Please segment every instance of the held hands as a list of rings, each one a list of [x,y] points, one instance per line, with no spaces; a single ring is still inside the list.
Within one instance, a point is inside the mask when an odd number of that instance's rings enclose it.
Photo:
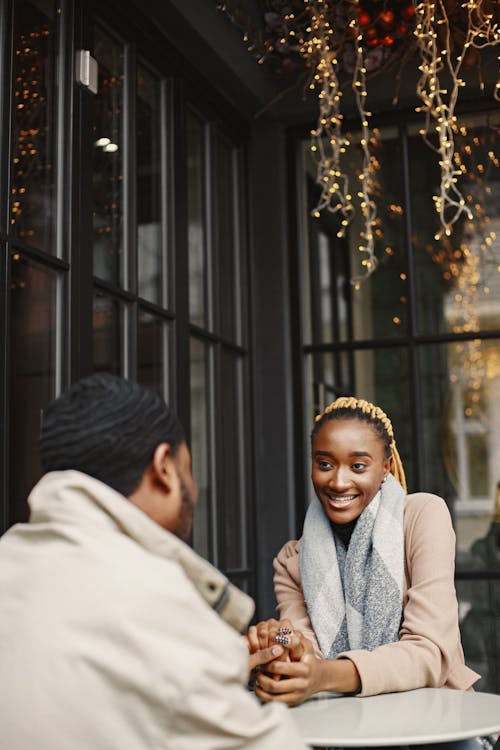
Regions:
[[[251,656],[261,667],[254,684],[254,692],[263,702],[278,701],[292,706],[302,702],[321,689],[321,667],[323,660],[318,659],[314,654],[311,642],[298,631],[294,631],[290,622],[286,620],[267,620],[249,628],[247,639]],[[276,642],[281,644],[282,654],[265,663],[264,656]]]

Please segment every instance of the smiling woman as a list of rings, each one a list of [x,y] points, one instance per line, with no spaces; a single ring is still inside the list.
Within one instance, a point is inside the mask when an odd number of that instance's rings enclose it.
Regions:
[[[454,580],[455,538],[448,509],[442,499],[429,493],[406,494],[406,483],[390,420],[381,409],[361,399],[339,398],[317,417],[312,433],[312,480],[316,495],[307,511],[301,540],[287,542],[275,560],[275,590],[281,619],[262,622],[249,631],[250,650],[258,650],[274,640],[288,647],[288,660],[273,661],[260,673],[254,690],[262,701],[278,700],[294,706],[319,691],[356,692],[363,696],[428,687],[469,688],[479,677],[463,663]]]

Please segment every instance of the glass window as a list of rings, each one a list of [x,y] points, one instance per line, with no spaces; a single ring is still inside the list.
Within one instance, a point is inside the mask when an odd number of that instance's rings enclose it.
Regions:
[[[420,350],[420,359],[422,372],[424,451],[423,463],[425,488],[446,498],[453,513],[457,537],[457,567],[476,567],[468,558],[475,543],[487,533],[496,512],[497,492],[500,480],[500,379],[499,340],[489,339],[425,346]],[[500,570],[500,556],[497,563]]]
[[[431,152],[416,132],[409,140],[409,152],[412,183],[419,185],[419,190],[412,190],[412,213],[414,252],[416,257],[417,313],[419,332],[426,333],[448,332],[459,333],[500,328],[500,162],[497,155],[500,130],[499,117],[495,122],[489,115],[460,119],[461,124],[456,140],[457,153],[456,162],[463,174],[458,184],[472,213],[471,220],[464,216],[455,224],[451,235],[439,238],[438,216],[432,204],[432,195],[438,193],[439,177],[437,159],[430,158]]]
[[[223,396],[221,419],[222,468],[220,485],[221,505],[219,510],[223,526],[224,565],[226,569],[245,567],[247,562],[246,537],[244,531],[246,524],[246,499],[245,466],[242,431],[243,418],[241,357],[231,352],[223,350],[221,362],[221,392]]]
[[[164,338],[167,333],[166,328],[167,324],[163,319],[139,308],[138,319],[138,351],[137,356],[138,382],[153,389],[164,396],[164,376]]]
[[[205,328],[208,324],[206,317],[206,291],[207,287],[206,248],[206,224],[204,199],[205,193],[205,167],[204,124],[196,115],[188,111],[187,116],[187,148],[188,170],[188,231],[189,273],[189,306],[191,322]]]
[[[217,216],[217,244],[219,268],[218,281],[220,288],[220,331],[223,336],[234,341],[238,338],[238,311],[236,305],[236,297],[238,293],[238,285],[237,264],[238,252],[236,231],[237,227],[237,186],[235,176],[235,149],[218,135],[217,144],[217,184],[214,196]]]
[[[336,237],[338,227],[336,219],[332,220],[330,216],[324,216],[319,220],[311,221],[309,225],[309,264],[308,274],[310,281],[310,292],[308,296],[310,307],[310,326],[313,343],[329,343],[347,340],[352,327],[350,303],[351,290],[349,280],[348,255],[346,242]]]
[[[122,375],[122,346],[123,312],[121,303],[101,292],[96,292],[94,297],[93,314],[93,368],[95,372],[107,372],[117,375]]]
[[[162,163],[161,144],[161,82],[157,77],[140,64],[137,73],[137,137],[136,141],[137,153],[137,226],[138,278],[139,296],[157,304],[162,304],[162,217],[161,194],[161,167]]]
[[[210,452],[213,448],[213,442],[210,438],[208,418],[210,401],[209,392],[209,366],[208,362],[209,346],[196,338],[191,338],[190,347],[191,434],[191,447],[193,476],[198,487],[198,501],[195,513],[193,527],[193,547],[200,555],[211,560],[211,540],[210,475],[210,465],[211,457]]]
[[[13,523],[27,518],[26,499],[32,487],[42,474],[39,458],[38,445],[42,411],[55,395],[56,381],[56,351],[57,337],[56,320],[57,298],[57,276],[55,272],[43,268],[17,252],[12,252],[11,257],[11,288],[10,292],[11,308],[10,353],[9,359],[11,391],[10,404],[10,464],[11,504],[9,522]]]
[[[495,693],[500,693],[500,642],[498,622],[500,617],[500,580],[456,580],[456,586],[458,599],[461,636],[467,665],[479,673],[482,677],[473,687],[478,690]],[[474,551],[476,558],[486,560],[492,557],[498,558],[500,522],[500,518],[493,522],[485,535],[474,544]]]
[[[123,95],[124,70],[123,65],[123,47],[98,26],[95,30],[95,54],[99,68],[99,83],[98,94],[93,99],[93,123],[92,127],[94,147],[93,152],[93,241],[94,275],[107,281],[117,284],[123,283],[123,257],[124,247],[123,224]]]
[[[377,166],[374,175],[374,198],[377,208],[377,216],[372,228],[378,267],[375,273],[357,284],[350,283],[363,276],[365,271],[362,262],[368,256],[359,249],[364,243],[362,213],[358,208],[344,238],[339,236],[342,216],[323,211],[317,219],[309,215],[317,203],[320,193],[315,181],[317,168],[308,143],[303,146],[303,165],[307,199],[306,225],[308,233],[305,239],[306,255],[306,273],[310,287],[306,295],[310,306],[306,313],[306,340],[314,342],[327,342],[325,336],[331,335],[330,341],[402,337],[407,334],[409,297],[403,195],[403,178],[401,150],[399,135],[395,127],[376,132],[372,140],[373,164]],[[350,149],[343,166],[348,177],[351,192],[355,192],[362,166],[362,150]],[[354,134],[349,138],[353,144],[360,139]]]
[[[25,0],[16,0],[14,7],[13,107],[11,156],[12,164],[10,218],[12,233],[22,241],[48,253],[55,253],[55,195],[56,161],[55,147],[56,137],[55,95],[56,89],[55,56],[57,23],[56,4],[47,0],[32,2]]]

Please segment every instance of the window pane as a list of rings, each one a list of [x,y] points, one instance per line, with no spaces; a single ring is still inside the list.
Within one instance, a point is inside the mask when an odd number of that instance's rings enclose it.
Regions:
[[[10,524],[27,518],[26,498],[32,486],[40,477],[42,472],[39,460],[38,443],[41,420],[41,411],[55,395],[56,363],[56,310],[57,278],[55,273],[35,264],[15,251],[11,257],[11,291],[10,370],[11,395],[10,402],[10,473],[11,495]]]
[[[234,167],[234,150],[232,146],[218,137],[217,146],[217,188],[215,196],[217,211],[219,279],[220,290],[219,299],[220,330],[222,335],[232,340],[236,340],[238,324],[238,311],[236,307],[236,302],[238,289],[237,266],[236,216],[237,206],[236,185]]]
[[[138,321],[138,382],[153,389],[164,396],[164,337],[166,324],[164,320],[143,310],[139,310]]]
[[[187,118],[188,198],[188,234],[189,268],[189,305],[191,322],[200,326],[206,326],[205,304],[206,286],[206,223],[204,205],[205,183],[204,123],[192,113],[188,112]]]
[[[500,631],[498,624],[500,617],[500,580],[493,581],[479,580],[457,580],[456,585],[459,607],[460,627],[466,663],[480,674],[481,678],[473,687],[478,690],[500,694]],[[491,526],[489,533],[482,539],[475,543],[476,556],[491,557],[492,554],[497,557],[500,546],[499,532],[500,528],[500,518],[496,524]]]
[[[190,344],[191,419],[191,447],[193,475],[198,487],[199,492],[193,527],[193,546],[196,551],[205,558],[210,559],[211,551],[210,516],[210,492],[209,479],[210,451],[213,443],[210,439],[208,423],[209,386],[208,377],[208,346],[196,339],[192,338]]]
[[[315,414],[322,411],[326,405],[341,395],[353,395],[359,398],[363,398],[379,406],[387,413],[393,425],[397,446],[404,466],[407,482],[411,487],[413,478],[412,441],[410,414],[409,373],[408,351],[403,348],[395,347],[381,349],[356,351],[352,352],[311,354],[306,372],[308,379],[309,402]],[[306,423],[312,423],[312,415]]]
[[[221,361],[221,391],[223,400],[221,418],[222,456],[223,471],[221,478],[221,502],[220,513],[223,525],[223,548],[225,556],[223,563],[226,569],[245,567],[247,559],[245,527],[246,523],[245,513],[246,503],[245,464],[242,435],[243,417],[242,413],[241,358],[230,352],[223,351]]]
[[[143,67],[139,65],[137,75],[137,205],[138,235],[138,274],[139,296],[158,304],[162,304],[162,248],[161,225],[161,153],[160,130],[161,126],[160,111],[161,95],[159,79]]]
[[[500,328],[500,182],[499,141],[500,127],[491,123],[490,115],[481,115],[469,120],[465,118],[456,139],[456,147],[461,159],[463,175],[458,184],[473,215],[472,221],[464,217],[455,223],[451,237],[435,238],[439,229],[438,216],[433,207],[431,196],[439,192],[439,169],[436,156],[422,141],[418,133],[410,139],[411,182],[420,188],[412,191],[413,231],[416,263],[418,329],[423,333],[476,331]]]
[[[403,178],[400,142],[397,129],[386,129],[375,136],[372,145],[374,161],[379,166],[374,175],[374,198],[377,208],[377,216],[373,228],[375,252],[380,265],[372,276],[359,282],[359,289],[352,282],[366,272],[361,262],[368,256],[359,249],[365,242],[362,236],[364,229],[361,210],[357,210],[344,238],[338,236],[341,226],[341,216],[322,211],[319,218],[310,216],[320,197],[320,191],[315,181],[317,166],[310,152],[309,143],[304,144],[303,166],[307,188],[304,223],[307,228],[305,270],[309,288],[305,331],[306,343],[326,341],[326,336],[331,336],[330,341],[401,337],[407,335],[408,317],[408,277],[403,198]],[[355,194],[362,165],[362,148],[349,148],[343,167],[349,179],[350,190]],[[353,134],[350,138],[352,144],[359,143],[359,135]]]
[[[313,343],[327,343],[346,340],[352,328],[350,301],[351,290],[349,280],[348,260],[345,240],[341,243],[336,236],[338,228],[337,223],[328,216],[311,222],[309,234],[309,259],[310,267],[308,271],[310,282],[309,302],[310,306],[309,325]],[[342,244],[346,247],[339,253],[339,248]]]
[[[420,352],[424,402],[423,427],[425,435],[423,465],[426,489],[446,498],[453,513],[457,537],[457,569],[477,569],[483,566],[500,568],[500,557],[488,559],[476,554],[494,524],[500,461],[500,363],[498,354],[500,341],[490,339],[483,341],[457,342],[448,344],[424,346]]]
[[[117,284],[122,283],[123,234],[123,126],[122,121],[123,99],[123,46],[117,43],[98,26],[95,30],[95,54],[99,67],[99,84],[98,95],[92,99],[93,105],[93,123],[92,127],[94,144],[93,157],[93,225],[94,275]]]
[[[56,4],[47,0],[32,2],[25,0],[17,0],[14,4],[13,110],[11,209],[11,230],[15,236],[45,252],[55,253],[55,182],[56,174],[55,151],[56,127],[55,99],[56,87],[55,59],[56,39]]]
[[[122,375],[122,349],[123,311],[121,305],[118,301],[106,296],[99,291],[94,295],[93,316],[93,369],[97,372],[106,372],[118,375]]]

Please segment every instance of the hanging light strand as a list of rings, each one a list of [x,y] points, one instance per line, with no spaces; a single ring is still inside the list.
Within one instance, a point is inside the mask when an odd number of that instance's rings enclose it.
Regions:
[[[333,214],[340,213],[341,221],[337,237],[342,238],[355,213],[348,176],[341,166],[342,156],[351,142],[342,129],[341,97],[342,93],[338,77],[339,53],[343,48],[346,37],[355,40],[356,57],[352,84],[362,128],[361,137],[362,164],[358,175],[360,183],[357,193],[363,218],[362,243],[357,247],[364,257],[361,261],[362,273],[353,277],[350,282],[356,287],[377,268],[377,260],[375,255],[373,228],[376,217],[376,208],[373,199],[373,173],[376,163],[371,157],[369,147],[370,140],[369,119],[370,114],[366,108],[366,68],[363,45],[358,20],[358,2],[351,2],[345,27],[329,22],[328,18],[335,18],[332,4],[325,0],[305,0],[311,16],[308,35],[299,51],[313,69],[309,89],[318,92],[319,113],[316,128],[311,131],[311,150],[315,155],[317,163],[316,183],[322,188],[320,198],[312,213],[316,218],[324,208]]]
[[[338,54],[341,42],[336,37],[335,28],[327,21],[323,4],[306,1],[311,17],[308,35],[300,49],[301,56],[310,61],[313,72],[309,88],[317,93],[319,112],[316,128],[311,131],[311,150],[315,156],[317,166],[316,181],[321,189],[319,201],[311,213],[318,218],[322,209],[341,214],[341,226],[339,237],[344,236],[346,227],[352,219],[354,208],[349,190],[349,178],[341,168],[341,157],[350,143],[348,137],[342,132],[341,91],[338,76]]]
[[[362,42],[363,38],[355,21],[356,39],[356,61],[353,79],[353,86],[356,98],[357,108],[361,121],[361,137],[360,142],[363,156],[361,169],[358,175],[361,184],[358,193],[362,213],[364,221],[364,229],[361,233],[361,237],[365,244],[358,245],[358,250],[364,254],[361,264],[364,269],[364,273],[352,277],[351,281],[355,289],[359,289],[360,282],[366,279],[376,270],[378,262],[375,252],[374,232],[377,216],[376,205],[374,199],[374,174],[379,162],[371,155],[369,147],[371,140],[369,121],[371,114],[366,108],[367,89],[366,84],[366,67],[365,54]]]
[[[472,213],[457,185],[461,172],[454,164],[455,145],[454,141],[457,128],[455,110],[460,88],[466,85],[461,75],[461,67],[470,47],[481,48],[500,43],[500,31],[491,14],[484,12],[483,0],[470,0],[466,4],[468,21],[462,48],[458,55],[453,55],[449,18],[443,0],[415,0],[416,25],[414,32],[421,61],[419,68],[421,73],[417,86],[417,94],[423,103],[416,110],[425,113],[425,126],[420,132],[425,142],[438,153],[441,176],[439,194],[433,196],[436,210],[440,218],[441,229],[435,237],[439,240],[443,233],[448,237],[451,233],[453,224],[464,214],[472,220]],[[438,146],[434,146],[429,137],[433,131],[437,136]],[[444,74],[451,79],[448,89],[443,82]],[[496,99],[500,94],[498,81],[495,88]]]

